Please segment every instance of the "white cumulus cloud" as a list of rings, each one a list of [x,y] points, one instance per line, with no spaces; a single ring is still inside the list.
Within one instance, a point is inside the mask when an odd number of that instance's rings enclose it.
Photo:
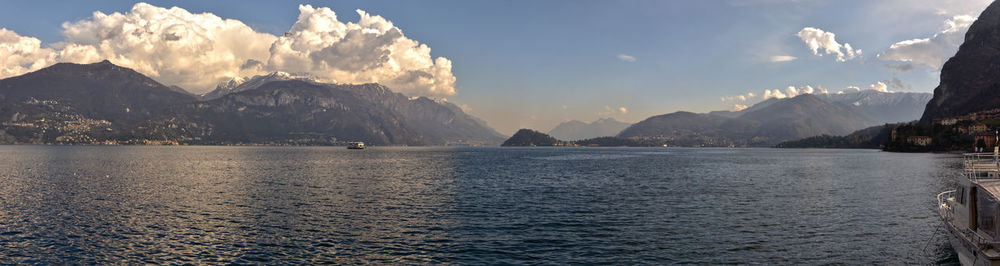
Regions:
[[[95,61],[107,59],[116,64],[132,68],[165,84],[197,89],[209,88],[228,78],[242,76],[239,69],[250,60],[267,60],[267,49],[275,39],[273,35],[257,32],[238,20],[224,19],[210,13],[193,14],[179,7],[164,8],[138,2],[129,12],[107,14],[97,11],[91,17],[75,22],[67,22],[63,24],[65,40],[61,45],[61,61]]]
[[[880,92],[889,92],[888,89],[887,84],[886,84],[883,82],[878,82],[874,84],[872,84],[869,86],[869,90],[872,90]]]
[[[829,91],[825,88],[822,86],[817,86],[816,91],[817,94],[829,94]]]
[[[168,85],[178,85],[196,92],[205,92],[221,82],[234,78],[245,77],[272,71],[280,71],[315,77],[323,81],[341,83],[379,83],[410,96],[448,96],[456,94],[451,61],[443,57],[431,58],[431,48],[405,36],[400,29],[387,19],[358,10],[359,22],[340,22],[330,8],[315,8],[309,5],[299,5],[299,18],[288,32],[280,36],[257,32],[239,20],[221,18],[211,13],[193,13],[178,7],[164,8],[138,2],[127,12],[106,14],[98,11],[88,18],[63,24],[65,40],[44,49],[38,39],[19,35],[6,29],[0,30],[0,78],[18,75],[59,62],[90,63],[106,59],[116,64],[131,68]]]
[[[834,33],[825,31],[821,29],[810,27],[805,27],[796,34],[807,45],[814,55],[822,56],[823,54],[836,55],[836,61],[843,62],[854,58],[862,53],[861,49],[855,49],[848,43],[841,44],[836,41]]]
[[[940,31],[929,38],[921,38],[901,41],[891,45],[887,50],[877,56],[880,60],[910,62],[930,67],[936,69],[940,69],[945,61],[955,53],[960,45],[964,42],[964,36],[969,27],[976,19],[975,17],[963,15],[952,17],[945,22],[944,30]]]
[[[0,28],[0,78],[19,75],[42,68],[51,64],[54,56],[52,49],[42,48],[40,39],[22,36],[11,30],[4,28]]]
[[[763,101],[772,98],[776,98],[780,99],[794,97],[805,94],[829,94],[828,90],[821,86],[813,87],[811,85],[799,86],[801,87],[791,86],[787,86],[783,91],[780,89],[765,89],[763,93],[759,94]],[[748,93],[734,96],[725,96],[719,98],[724,102],[751,102],[759,95],[749,92]]]
[[[763,95],[763,99],[767,99],[774,98],[781,99],[789,97],[783,93],[778,89],[771,90],[767,89],[766,88]]]
[[[762,94],[755,94],[751,92],[734,96],[724,96],[719,99],[724,103],[732,103],[734,107],[730,110],[739,111],[746,108],[746,107],[757,103],[763,100],[767,100],[772,98],[779,99],[792,98],[800,95],[809,94],[829,94],[828,90],[822,86],[818,86],[814,87],[810,85],[798,86],[787,86],[784,90],[780,89],[765,89]],[[760,100],[755,99],[757,96],[761,96]],[[841,94],[844,92],[837,92]]]
[[[452,64],[449,59],[442,57],[433,58],[430,54],[431,48],[405,36],[401,30],[388,20],[380,16],[369,14],[361,10],[356,11],[361,17],[358,22],[340,22],[332,10],[324,7],[316,8],[309,5],[299,5],[299,18],[289,32],[277,39],[270,47],[270,57],[267,61],[267,69],[298,73],[307,73],[330,82],[345,83],[380,83],[403,93],[413,95],[447,96],[456,94],[454,86],[456,79],[452,72]]]
[[[792,86],[788,86],[785,91],[786,91],[785,93],[787,96],[791,98],[796,97],[799,93],[798,89],[795,88],[797,87]]]

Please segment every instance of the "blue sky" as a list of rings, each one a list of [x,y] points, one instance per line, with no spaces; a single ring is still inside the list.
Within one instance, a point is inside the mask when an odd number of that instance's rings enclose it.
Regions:
[[[729,1],[309,1],[305,2],[185,1],[146,1],[157,7],[177,6],[193,13],[209,12],[223,18],[239,20],[259,32],[280,36],[298,20],[300,4],[331,8],[342,22],[358,22],[357,8],[385,18],[402,30],[406,37],[431,47],[431,56],[450,59],[457,93],[446,97],[507,135],[522,127],[546,130],[568,119],[591,121],[604,116],[635,123],[649,116],[683,110],[701,112],[732,109],[739,105],[750,105],[761,98],[725,101],[719,97],[753,94],[762,96],[764,89],[785,89],[789,86],[821,86],[834,93],[852,85],[864,89],[880,81],[889,85],[895,76],[898,81],[892,91],[931,92],[937,83],[938,65],[878,59],[896,42],[932,37],[948,29],[947,21],[961,15],[977,16],[988,2],[980,0],[954,1],[944,0],[875,1],[737,0]],[[18,35],[39,38],[44,48],[65,40],[62,23],[91,19],[92,12],[129,12],[135,1],[85,1],[45,2],[16,1],[3,3],[0,12],[0,27],[15,31]],[[834,55],[816,56],[797,34],[807,26],[836,34],[836,41],[862,51],[861,55],[839,63]],[[900,71],[885,66],[913,65],[912,70]],[[771,62],[773,56],[795,57],[791,61]]]

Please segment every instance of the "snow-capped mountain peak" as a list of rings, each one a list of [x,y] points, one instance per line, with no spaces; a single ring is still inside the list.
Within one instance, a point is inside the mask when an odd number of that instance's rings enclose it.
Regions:
[[[209,100],[219,98],[225,95],[255,89],[268,82],[274,81],[297,80],[301,80],[311,82],[317,82],[314,78],[296,75],[285,72],[277,71],[262,75],[256,75],[252,77],[236,77],[228,81],[220,83],[215,90],[202,95],[203,99]]]

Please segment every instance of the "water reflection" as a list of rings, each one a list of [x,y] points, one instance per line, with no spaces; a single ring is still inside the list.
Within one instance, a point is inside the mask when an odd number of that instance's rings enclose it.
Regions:
[[[941,222],[935,217],[933,196],[951,185],[960,159],[949,155],[884,153],[872,151],[739,149],[516,149],[380,148],[359,151],[333,147],[84,147],[0,146],[0,263],[137,263],[451,263],[474,264],[497,263],[782,263],[954,263],[954,255],[942,233],[930,238]]]
[[[433,252],[449,242],[443,213],[447,211],[452,180],[450,152],[442,152],[428,156],[413,156],[414,149],[376,149],[359,152],[330,148],[162,147],[58,147],[15,146],[4,147],[3,174],[1,189],[3,204],[0,213],[0,246],[5,250],[1,262],[77,263],[149,263],[182,262],[197,263],[226,262],[244,263],[269,262],[428,262],[440,257]]]

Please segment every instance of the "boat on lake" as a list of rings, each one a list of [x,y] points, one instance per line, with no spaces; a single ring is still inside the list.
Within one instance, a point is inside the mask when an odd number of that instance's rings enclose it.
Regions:
[[[365,149],[366,147],[364,142],[348,142],[347,148],[350,149]]]
[[[978,153],[964,154],[963,173],[957,180],[955,189],[939,193],[937,197],[939,214],[949,234],[949,240],[952,246],[958,254],[961,265],[1000,265],[1000,236],[997,231],[1000,227],[1000,184],[1000,155],[995,148],[994,153]]]

